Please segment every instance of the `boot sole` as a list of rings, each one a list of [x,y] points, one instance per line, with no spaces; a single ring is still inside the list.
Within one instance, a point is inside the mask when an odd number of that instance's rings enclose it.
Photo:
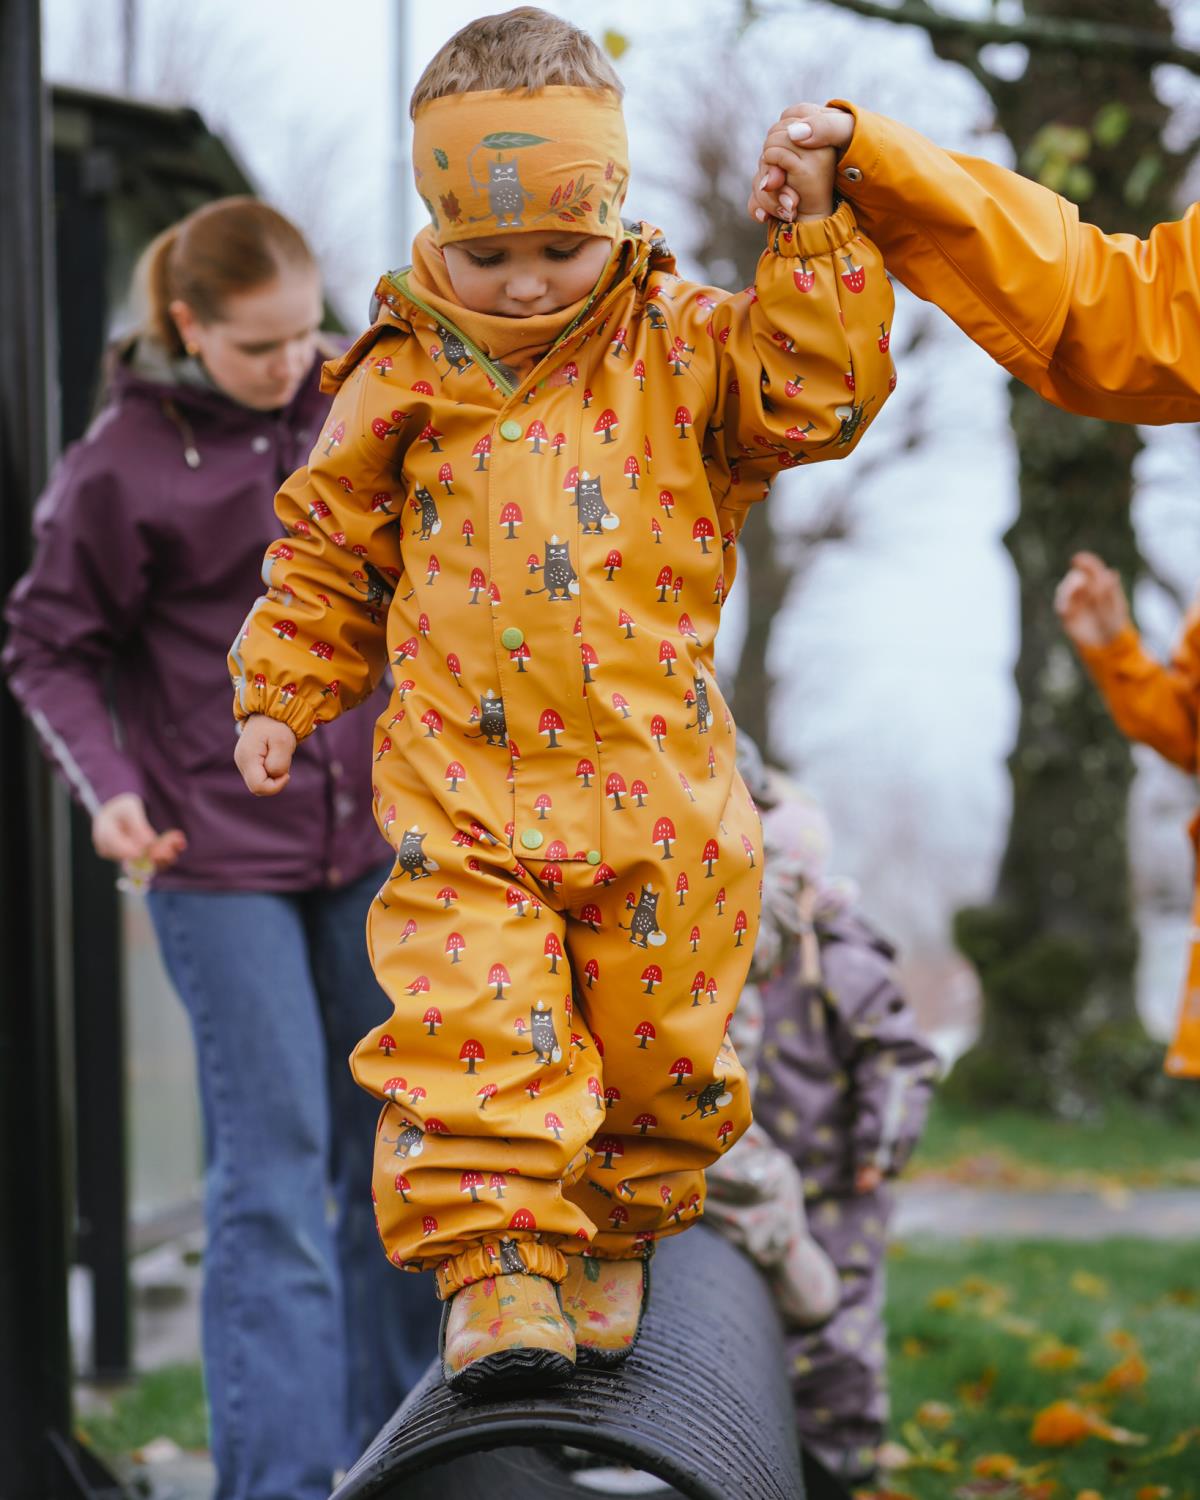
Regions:
[[[486,1393],[517,1389],[527,1390],[558,1384],[569,1379],[574,1372],[575,1363],[562,1354],[549,1350],[533,1348],[511,1348],[484,1356],[452,1374],[443,1368],[444,1383],[455,1392]]]

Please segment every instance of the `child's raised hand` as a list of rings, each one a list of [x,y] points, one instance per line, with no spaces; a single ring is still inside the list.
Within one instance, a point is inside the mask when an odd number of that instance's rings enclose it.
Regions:
[[[286,725],[265,715],[255,713],[246,720],[235,750],[235,762],[249,791],[258,796],[273,796],[282,791],[290,779],[290,768],[297,741],[294,732]]]
[[[787,221],[826,218],[832,213],[837,151],[833,145],[807,144],[814,132],[813,127],[802,115],[816,106],[790,106],[768,132],[748,203],[750,215],[762,221],[771,216]],[[849,129],[853,131],[853,118],[846,114]]]
[[[1070,568],[1056,589],[1054,603],[1056,611],[1067,634],[1078,647],[1104,647],[1131,623],[1128,606],[1118,574],[1093,553],[1082,552],[1074,555]]]

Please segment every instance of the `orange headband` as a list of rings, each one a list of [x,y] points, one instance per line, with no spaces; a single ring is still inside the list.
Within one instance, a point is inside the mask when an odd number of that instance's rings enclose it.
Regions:
[[[438,246],[509,230],[551,230],[616,238],[620,231],[620,213],[628,178],[628,146],[620,101],[611,92],[571,86],[550,86],[528,94],[497,90],[441,96],[420,106],[414,119],[413,157],[416,185],[430,216]]]

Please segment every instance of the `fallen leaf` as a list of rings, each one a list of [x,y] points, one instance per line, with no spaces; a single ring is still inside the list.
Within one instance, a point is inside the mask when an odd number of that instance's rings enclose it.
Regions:
[[[1081,1295],[1099,1300],[1106,1300],[1110,1294],[1109,1285],[1104,1279],[1092,1273],[1082,1270],[1078,1270],[1071,1275],[1070,1282],[1071,1288]]]
[[[988,1367],[976,1381],[960,1384],[957,1388],[958,1397],[967,1407],[977,1410],[985,1405],[989,1398],[995,1385],[997,1373],[994,1367]]]
[[[933,1400],[927,1400],[921,1404],[915,1414],[916,1421],[922,1426],[933,1431],[942,1431],[951,1425],[954,1419],[953,1409],[945,1403]]]
[[[1035,1347],[1030,1354],[1030,1362],[1037,1368],[1049,1371],[1068,1371],[1076,1368],[1082,1359],[1082,1353],[1078,1348],[1062,1343],[1055,1337],[1050,1337]]]
[[[1172,1487],[1163,1485],[1154,1484],[1141,1486],[1135,1493],[1135,1500],[1169,1500],[1173,1493]]]
[[[928,1305],[932,1310],[947,1311],[958,1310],[960,1299],[958,1292],[952,1288],[946,1287],[937,1289],[928,1297]]]
[[[1007,1454],[991,1454],[979,1457],[973,1462],[972,1473],[980,1477],[1007,1479],[1017,1477],[1021,1466],[1017,1458]]]
[[[1036,1415],[1031,1431],[1031,1440],[1035,1445],[1045,1447],[1060,1447],[1074,1445],[1091,1436],[1116,1444],[1127,1445],[1143,1443],[1147,1438],[1108,1423],[1094,1408],[1083,1406],[1074,1401],[1063,1399],[1051,1404]]]

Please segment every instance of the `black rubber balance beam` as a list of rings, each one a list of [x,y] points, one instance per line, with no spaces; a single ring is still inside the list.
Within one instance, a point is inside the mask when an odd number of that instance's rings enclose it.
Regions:
[[[664,1242],[653,1261],[650,1304],[637,1347],[620,1371],[579,1370],[569,1382],[539,1394],[494,1400],[456,1395],[445,1387],[435,1364],[336,1490],[331,1500],[581,1500],[610,1500],[636,1493],[657,1500],[804,1500],[806,1494],[778,1320],[769,1293],[757,1272],[738,1251],[701,1225]],[[662,1481],[662,1489],[623,1487],[618,1476],[606,1484],[597,1470],[580,1467],[589,1457],[612,1466],[628,1465]]]

